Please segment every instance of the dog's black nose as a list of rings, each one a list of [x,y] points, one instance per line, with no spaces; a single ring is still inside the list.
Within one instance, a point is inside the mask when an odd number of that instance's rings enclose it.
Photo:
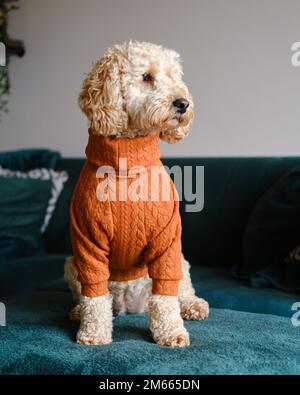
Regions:
[[[177,111],[181,113],[185,113],[189,105],[189,101],[183,98],[179,98],[175,100],[174,99],[173,103],[172,103],[175,108],[176,106]]]

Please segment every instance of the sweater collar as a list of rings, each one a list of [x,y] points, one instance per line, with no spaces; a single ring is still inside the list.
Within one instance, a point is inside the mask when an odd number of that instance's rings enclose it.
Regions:
[[[140,166],[147,167],[153,165],[157,165],[161,164],[160,159],[159,134],[149,135],[132,138],[116,138],[99,136],[94,134],[89,131],[89,140],[85,151],[88,161],[99,167],[100,166],[111,166],[118,172],[120,165],[120,159],[127,162],[127,168],[129,169],[135,166]]]

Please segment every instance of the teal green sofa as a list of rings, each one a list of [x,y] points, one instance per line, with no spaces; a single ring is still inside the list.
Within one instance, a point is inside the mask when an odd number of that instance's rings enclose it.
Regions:
[[[183,231],[183,252],[192,265],[192,279],[198,295],[203,297],[209,302],[211,309],[209,318],[201,322],[185,322],[191,338],[191,347],[184,349],[172,349],[161,347],[153,343],[147,325],[147,315],[121,315],[114,319],[113,344],[103,346],[85,346],[76,344],[75,339],[78,324],[69,321],[68,313],[72,305],[71,295],[63,279],[64,258],[71,253],[68,210],[73,189],[83,163],[83,159],[61,159],[56,168],[69,172],[69,178],[44,237],[45,255],[15,260],[5,265],[0,265],[0,301],[6,305],[6,326],[0,327],[0,374],[178,374],[300,374],[300,327],[292,325],[292,305],[300,299],[299,295],[285,293],[271,288],[252,288],[248,283],[237,280],[232,274],[232,267],[242,261],[242,240],[249,216],[256,202],[280,176],[300,162],[299,158],[169,158],[164,160],[165,165],[204,166],[205,179],[204,183],[205,199],[203,211],[195,213],[185,213],[183,201],[181,208]]]

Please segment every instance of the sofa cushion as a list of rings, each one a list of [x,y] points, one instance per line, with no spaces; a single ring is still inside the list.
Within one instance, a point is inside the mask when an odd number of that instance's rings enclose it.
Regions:
[[[45,149],[21,149],[21,150],[2,152],[0,152],[0,166],[14,170],[26,172],[32,169],[39,168],[54,168],[56,164],[60,157],[60,154],[56,151]]]
[[[293,292],[300,292],[300,264],[292,262],[287,262],[286,258],[299,242],[300,228],[299,217],[300,219],[300,166],[298,165],[282,177],[259,199],[250,216],[246,229],[243,242],[243,250],[244,258],[240,266],[237,271],[237,275],[250,279],[251,283],[257,287],[273,286],[286,291]]]
[[[55,208],[55,204],[62,189],[62,185],[66,180],[66,174],[52,171],[60,157],[58,152],[45,149],[26,149],[13,151],[0,152],[0,167],[1,171],[0,188],[0,206],[1,204],[0,223],[0,255],[2,259],[7,258],[14,258],[22,256],[27,256],[42,252],[42,246],[40,232],[45,230]],[[40,218],[43,214],[43,222],[40,224]],[[46,190],[50,188],[51,196]],[[48,195],[45,207],[45,203],[46,194]],[[11,180],[6,180],[3,178],[11,178]]]
[[[42,168],[38,168],[32,169],[27,172],[23,172],[18,170],[13,170],[1,167],[0,165],[0,178],[15,178],[28,179],[28,180],[32,179],[44,181],[49,179],[51,182],[51,196],[49,199],[48,204],[43,223],[41,227],[41,232],[44,233],[47,228],[53,214],[55,210],[57,201],[63,189],[64,185],[68,178],[68,174],[64,171],[58,172],[52,169]]]
[[[41,229],[45,218],[49,200],[51,196],[51,190],[52,184],[50,180],[45,180],[32,178],[4,177],[0,177],[0,238],[1,242],[0,251],[0,256],[2,259],[9,258],[15,258],[34,255],[40,253],[42,249],[41,238]]]
[[[205,298],[212,307],[229,309],[250,312],[277,315],[289,317],[292,315],[292,305],[299,301],[299,297],[294,294],[283,292],[277,289],[271,288],[253,288],[246,282],[235,279],[228,269],[205,267],[197,267],[193,266],[191,271],[193,284],[198,295]]]
[[[0,266],[0,295],[6,295],[30,292],[34,290],[49,289],[68,291],[68,287],[63,278],[65,255],[47,254],[48,255],[42,254],[42,255],[12,259],[2,259]]]
[[[180,374],[300,374],[299,353],[300,355],[299,328],[293,327],[288,317],[241,312],[229,310],[212,309],[208,319],[201,322],[185,322],[191,338],[191,346],[187,348],[171,349],[153,344],[147,324],[148,318],[145,314],[134,314],[117,317],[114,321],[113,343],[105,346],[87,346],[76,344],[75,339],[78,323],[69,322],[68,313],[72,303],[70,294],[62,292],[38,292],[23,296],[4,298],[7,312],[7,327],[0,327],[0,374]]]

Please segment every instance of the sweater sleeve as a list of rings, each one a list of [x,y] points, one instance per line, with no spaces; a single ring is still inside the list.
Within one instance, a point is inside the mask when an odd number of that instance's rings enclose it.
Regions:
[[[174,202],[173,213],[170,220],[164,228],[148,245],[146,253],[146,259],[148,266],[149,275],[152,279],[152,293],[162,295],[176,296],[178,293],[179,280],[182,279],[181,246],[181,223],[179,213],[179,206],[178,202]]]
[[[82,295],[90,297],[102,296],[108,292],[109,266],[108,256],[110,251],[109,244],[110,240],[109,213],[109,202],[104,202],[94,201],[89,204],[88,200],[76,195],[73,198],[70,211],[71,233],[72,244],[75,262],[78,272],[78,279],[82,287]]]

